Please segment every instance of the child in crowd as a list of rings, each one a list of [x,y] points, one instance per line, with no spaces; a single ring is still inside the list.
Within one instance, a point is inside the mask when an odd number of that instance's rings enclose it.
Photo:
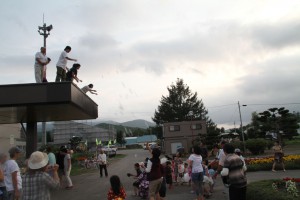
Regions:
[[[174,164],[174,169],[173,167],[174,171],[174,179],[177,184],[178,173],[179,175],[178,169],[178,165],[183,163],[182,159],[181,158],[181,154],[178,152],[177,152],[173,160]]]
[[[203,183],[204,197],[210,197],[211,195],[211,187],[213,184],[214,183],[212,177],[211,177],[209,172],[208,169],[208,160],[204,160],[202,161],[203,173],[204,171]]]
[[[172,179],[172,166],[171,161],[167,161],[166,164],[165,175],[166,181],[166,185],[167,183],[169,187],[167,188],[172,189],[173,180]]]
[[[148,198],[149,188],[149,181],[147,179],[147,173],[145,171],[145,165],[142,161],[140,164],[140,169],[141,167],[142,171],[138,177],[137,178],[138,182],[139,180],[139,188],[138,193],[139,191],[139,195],[142,199],[146,199]]]
[[[121,183],[120,178],[116,175],[114,175],[110,177],[110,181],[111,187],[109,191],[108,190],[107,199],[110,200],[124,200],[126,197],[126,193]]]
[[[188,183],[189,187],[191,184],[191,171],[189,167],[187,162],[184,163],[184,164],[183,183]]]

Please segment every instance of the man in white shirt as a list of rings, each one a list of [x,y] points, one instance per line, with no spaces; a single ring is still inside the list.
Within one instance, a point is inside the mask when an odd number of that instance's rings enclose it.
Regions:
[[[49,57],[46,56],[46,49],[45,47],[41,47],[40,52],[37,52],[35,55],[35,65],[34,63],[35,75],[36,83],[42,83],[44,78],[46,79],[46,75],[45,77],[46,71],[46,65],[52,60],[47,58]]]
[[[4,179],[8,195],[8,200],[19,200],[20,198],[21,193],[22,189],[22,181],[20,173],[20,169],[16,161],[18,159],[21,157],[21,150],[17,147],[12,147],[9,151],[10,159],[5,162],[4,171]]]
[[[108,177],[107,166],[107,159],[106,155],[103,150],[101,150],[99,155],[98,156],[97,161],[99,162],[100,172],[100,179],[103,175],[103,174],[102,172],[104,168],[105,177]]]
[[[70,46],[66,46],[64,50],[60,55],[59,59],[56,65],[57,69],[57,74],[55,82],[59,82],[66,81],[67,62],[68,60],[77,62],[77,59],[70,58],[69,59],[68,54],[71,50],[71,48]]]

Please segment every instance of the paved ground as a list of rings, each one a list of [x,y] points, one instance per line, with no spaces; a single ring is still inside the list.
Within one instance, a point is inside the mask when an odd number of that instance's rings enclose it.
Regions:
[[[98,170],[88,174],[71,177],[75,187],[71,190],[61,190],[53,192],[52,199],[57,200],[63,199],[66,200],[81,200],[85,199],[92,200],[105,200],[107,192],[110,186],[109,178],[100,178]],[[150,157],[148,151],[142,150],[125,150],[119,152],[123,154],[128,154],[124,159],[112,161],[112,164],[108,168],[109,176],[115,174],[119,176],[126,190],[128,200],[137,200],[141,198],[130,196],[133,192],[132,183],[133,183],[133,179],[126,176],[128,172],[134,173],[133,164],[137,162],[143,161],[146,157]],[[285,172],[280,171],[276,172],[267,171],[255,172],[251,172],[247,173],[248,182],[266,179],[273,179],[289,177],[300,177],[300,170],[289,170]],[[174,186],[174,189],[167,191],[167,199],[172,200],[182,200],[195,199],[195,195],[190,193],[191,189],[188,185],[181,186]],[[216,182],[215,191],[209,199],[213,199],[218,200],[225,199],[223,193],[223,186],[220,180],[220,177],[218,177]]]

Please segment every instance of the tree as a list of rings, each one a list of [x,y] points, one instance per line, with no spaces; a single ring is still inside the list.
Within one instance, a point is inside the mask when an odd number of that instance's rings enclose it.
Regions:
[[[69,145],[70,144],[71,145],[71,149],[76,150],[77,147],[82,140],[82,137],[74,136],[71,138],[70,139]]]
[[[117,135],[116,142],[121,145],[124,146],[122,145],[126,144],[126,140],[125,140],[123,131],[119,130],[118,132],[117,130]]]
[[[207,116],[208,112],[204,106],[202,100],[198,100],[197,93],[198,92],[192,93],[189,87],[184,83],[183,79],[177,79],[176,83],[171,85],[170,87],[167,87],[169,94],[168,96],[162,96],[160,104],[154,114],[154,116],[152,119],[160,129],[163,124],[169,122],[175,122],[195,120],[206,120],[207,129],[208,133],[207,138],[211,134],[212,136],[209,141],[213,141],[217,140],[215,136],[219,134],[220,130],[218,130],[216,126]]]
[[[183,79],[177,79],[176,84],[172,84],[167,89],[169,93],[169,97],[162,96],[161,101],[160,100],[161,105],[159,105],[157,110],[155,110],[154,117],[151,119],[159,126],[167,122],[173,122],[188,121],[192,119],[197,120],[205,120],[206,114],[209,112],[205,108],[202,100],[197,100],[197,91],[193,94],[190,90],[188,86],[184,84]]]
[[[277,133],[277,137],[280,143],[282,142],[282,137],[283,135],[289,138],[290,140],[293,136],[297,135],[297,128],[298,130],[299,126],[297,123],[297,117],[295,114],[289,113],[289,110],[288,110],[283,107],[279,108],[271,108],[263,112],[259,113],[257,120],[261,123],[260,128],[264,134],[268,131]]]

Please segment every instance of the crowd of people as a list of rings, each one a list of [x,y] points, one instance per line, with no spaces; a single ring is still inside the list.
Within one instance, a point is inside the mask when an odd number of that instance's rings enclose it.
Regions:
[[[224,192],[227,193],[228,199],[233,200],[237,199],[241,200],[246,199],[246,185],[247,187],[246,171],[247,167],[239,149],[234,149],[233,145],[223,141],[219,144],[214,146],[213,150],[215,158],[209,162],[208,157],[212,157],[208,152],[204,143],[197,145],[192,148],[192,152],[188,157],[184,159],[179,151],[174,157],[165,156],[161,156],[160,149],[147,147],[151,154],[151,158],[147,158],[144,162],[134,164],[135,174],[128,173],[127,175],[134,178],[133,186],[134,190],[134,196],[138,196],[144,199],[155,200],[153,199],[160,200],[165,199],[167,195],[167,190],[172,190],[175,186],[186,185],[192,187],[190,192],[195,194],[198,200],[202,200],[209,197],[213,194],[215,182],[219,173],[221,175],[224,186]],[[217,164],[217,168],[215,170],[212,166]]]
[[[71,58],[67,54],[71,52],[71,48],[70,46],[66,46],[64,50],[62,51],[56,64],[57,71],[56,74],[55,82],[62,82],[66,81],[73,82],[73,80],[77,81],[78,82],[82,82],[82,80],[78,78],[77,74],[81,66],[79,63],[74,63],[71,69],[67,68],[67,63],[68,61],[72,61],[77,62],[77,59]],[[34,70],[36,83],[48,82],[47,77],[47,66],[51,61],[51,60],[46,54],[46,49],[45,47],[41,47],[39,53],[38,51],[35,55],[35,59]],[[93,84],[88,84],[81,89],[85,93],[89,92],[93,94],[97,95],[97,91],[93,89]]]
[[[210,155],[204,144],[193,146],[191,155],[184,157],[179,152],[172,157],[161,155],[161,151],[157,148],[146,147],[149,151],[149,156],[143,162],[135,163],[133,166],[135,173],[127,173],[127,176],[133,178],[133,195],[142,199],[157,200],[162,200],[166,198],[168,190],[173,190],[175,186],[187,185],[191,188],[190,192],[195,194],[198,200],[203,200],[213,195],[216,178],[220,175],[224,186],[224,191],[225,197],[230,200],[246,200],[247,181],[246,174],[247,167],[240,149],[235,149],[232,144],[222,141],[219,145],[214,145]],[[43,152],[37,151],[32,153],[29,159],[26,160],[27,170],[22,176],[17,161],[20,157],[22,152],[18,147],[12,147],[9,151],[9,160],[5,153],[0,153],[0,200],[14,200],[18,199],[27,200],[35,200],[50,199],[50,190],[61,188],[68,190],[73,189],[73,185],[70,175],[72,165],[71,161],[72,151],[64,146],[62,146],[57,154],[53,153],[50,146]],[[118,175],[111,175],[110,180],[111,186],[107,194],[107,200],[122,200],[126,198],[126,192]],[[108,178],[107,163],[107,158],[105,152],[101,151],[97,157],[97,161],[100,171],[100,178],[104,176]],[[280,157],[283,151],[280,145],[276,142],[273,148],[274,152],[274,163],[280,163]],[[210,160],[207,158],[215,158]],[[284,171],[284,165],[282,165]]]

